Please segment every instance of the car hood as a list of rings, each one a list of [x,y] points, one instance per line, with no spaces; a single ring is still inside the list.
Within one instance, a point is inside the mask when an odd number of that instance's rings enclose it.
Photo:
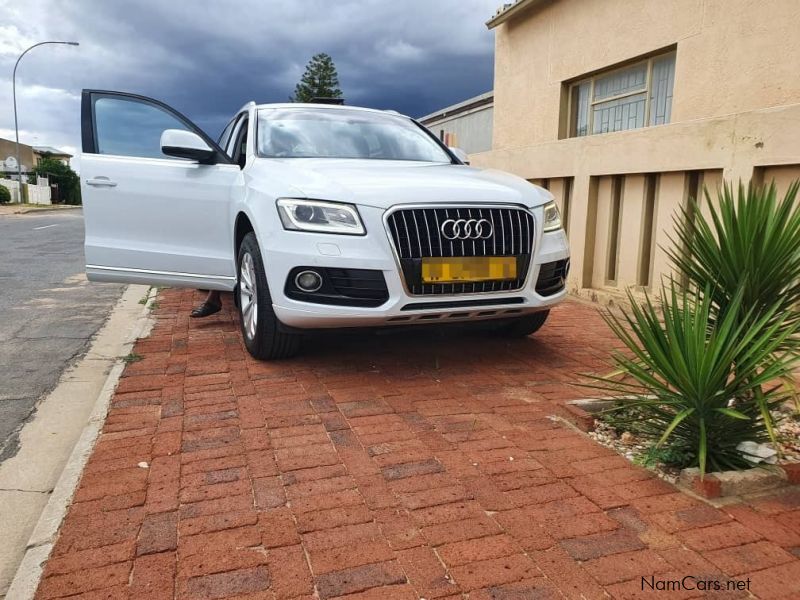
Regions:
[[[277,187],[284,189],[278,195],[339,201],[386,209],[392,205],[436,202],[451,203],[495,203],[520,204],[530,207],[540,206],[553,198],[547,191],[513,175],[496,170],[472,168],[468,166],[423,162],[344,159],[296,159],[258,159],[251,172],[254,178],[265,178],[273,189]]]

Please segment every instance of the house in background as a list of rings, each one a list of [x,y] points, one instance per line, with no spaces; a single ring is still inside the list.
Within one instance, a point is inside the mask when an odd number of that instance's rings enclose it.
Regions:
[[[560,205],[573,251],[570,290],[586,296],[612,296],[629,286],[652,287],[671,269],[662,247],[668,245],[674,213],[707,186],[712,193],[723,180],[767,182],[775,180],[781,190],[800,175],[800,43],[800,2],[789,0],[762,2],[743,0],[521,0],[504,6],[486,25],[496,33],[493,139],[492,150],[471,154],[472,165],[504,169],[550,189]]]
[[[17,147],[15,141],[0,138],[0,177],[12,178],[17,179]],[[23,173],[30,172],[38,162],[32,147],[24,144],[20,144],[19,153],[19,162],[22,166]]]
[[[55,148],[47,146],[31,146],[23,144],[19,144],[19,164],[21,164],[24,184],[21,188],[18,183],[17,146],[15,141],[0,138],[0,184],[9,189],[12,203],[23,201],[38,204],[47,204],[60,201],[58,186],[50,181],[45,177],[37,177],[35,182],[28,184],[26,175],[32,171],[44,157],[52,158],[68,166],[72,155]]]
[[[36,164],[38,165],[39,161],[45,156],[58,161],[65,165],[69,166],[72,155],[53,147],[47,146],[34,146],[33,150],[35,157]]]
[[[22,166],[22,173],[30,173],[39,163],[42,158],[47,156],[56,160],[68,166],[72,155],[56,148],[48,146],[31,146],[21,143],[19,146],[19,161]],[[17,175],[16,159],[17,155],[16,141],[0,138],[0,176],[16,179]]]
[[[493,92],[488,92],[442,109],[418,119],[424,125],[444,143],[450,147],[457,147],[469,154],[491,150],[492,146]]]

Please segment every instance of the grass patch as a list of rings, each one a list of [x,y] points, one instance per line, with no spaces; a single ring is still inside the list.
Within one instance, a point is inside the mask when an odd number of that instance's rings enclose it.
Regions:
[[[122,357],[123,362],[129,364],[137,362],[143,360],[144,357],[134,352],[132,352],[127,355]]]

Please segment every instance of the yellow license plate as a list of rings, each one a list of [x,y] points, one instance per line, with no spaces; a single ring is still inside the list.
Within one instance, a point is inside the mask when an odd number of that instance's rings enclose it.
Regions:
[[[422,283],[442,283],[475,282],[495,280],[517,279],[517,257],[430,257],[422,259]]]

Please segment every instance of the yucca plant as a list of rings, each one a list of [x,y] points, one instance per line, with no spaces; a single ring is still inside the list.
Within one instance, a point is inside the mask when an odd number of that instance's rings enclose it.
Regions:
[[[688,284],[702,288],[711,283],[711,320],[724,318],[731,312],[738,323],[747,323],[750,328],[754,327],[753,320],[767,314],[773,315],[762,322],[762,329],[770,329],[779,319],[782,324],[776,332],[783,340],[779,350],[797,353],[800,348],[800,339],[795,335],[782,335],[784,330],[794,329],[800,318],[800,207],[796,202],[800,182],[794,182],[780,199],[774,183],[766,187],[752,184],[745,188],[741,183],[735,193],[732,185],[725,185],[718,191],[716,205],[707,190],[704,190],[706,214],[701,210],[701,202],[693,200],[675,216],[676,235],[672,248],[667,251],[677,270]],[[766,400],[762,399],[760,390],[757,386],[753,391],[755,400],[759,405],[770,440],[775,441],[774,423]],[[783,378],[788,388],[793,387],[793,379],[786,373],[777,375]],[[741,301],[734,306],[732,301],[736,294],[741,294]]]
[[[683,287],[671,280],[660,292],[660,302],[655,303],[648,297],[641,303],[628,291],[631,308],[620,316],[610,312],[603,313],[607,323],[624,344],[627,351],[613,354],[618,377],[595,378],[595,386],[627,398],[619,406],[633,410],[621,414],[634,415],[637,434],[649,440],[655,450],[667,444],[682,467],[697,466],[703,475],[707,469],[720,470],[750,466],[735,447],[742,441],[766,441],[767,432],[760,406],[753,399],[757,389],[767,409],[774,407],[785,399],[785,392],[769,383],[787,372],[796,358],[781,349],[788,339],[797,333],[800,323],[780,311],[781,303],[755,310],[744,306],[745,291],[743,285],[730,296],[726,313],[715,313],[715,290],[710,285]]]
[[[735,293],[742,291],[740,318],[750,315],[760,315],[775,308],[788,327],[800,318],[798,307],[800,300],[800,206],[796,202],[800,180],[790,185],[783,198],[779,199],[774,182],[766,187],[753,184],[745,187],[740,183],[736,194],[732,185],[726,184],[718,191],[716,204],[704,188],[704,203],[694,198],[674,216],[676,234],[667,253],[677,269],[688,281],[702,289],[710,283],[715,313],[727,313]],[[788,339],[792,349],[798,349],[798,339]],[[705,205],[708,216],[700,209]]]

